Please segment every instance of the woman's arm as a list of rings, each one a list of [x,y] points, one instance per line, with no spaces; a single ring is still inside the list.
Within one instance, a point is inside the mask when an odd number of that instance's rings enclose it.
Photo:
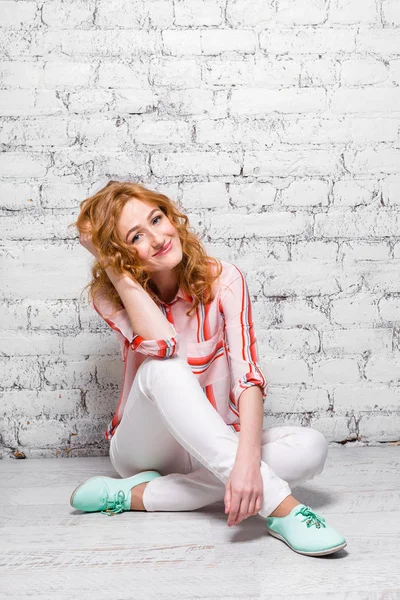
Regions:
[[[261,438],[264,414],[263,409],[265,395],[266,381],[259,364],[256,335],[253,322],[251,300],[246,280],[242,272],[235,266],[239,276],[231,282],[228,288],[221,297],[222,308],[225,320],[225,327],[228,359],[230,368],[232,393],[231,398],[231,404],[238,412],[240,419],[240,437],[237,458],[260,465],[261,447]]]
[[[171,325],[154,301],[141,285],[125,275],[121,276],[117,275],[111,267],[106,267],[106,271],[110,279],[117,291],[122,301],[127,312],[133,328],[134,333],[147,340],[157,340],[171,337],[175,334]]]
[[[263,429],[264,414],[262,392],[260,387],[256,386],[252,386],[242,392],[239,402],[239,408],[241,429],[237,453],[236,460],[242,460],[248,464],[260,465],[261,455],[261,437]]]
[[[174,332],[172,326],[150,296],[139,283],[134,281],[126,275],[119,276],[112,267],[106,267],[107,274],[117,291],[123,303],[130,320],[134,333],[145,340],[158,340],[174,336]],[[80,242],[98,261],[100,259],[97,251],[93,244],[91,237],[91,232],[89,227],[85,232],[81,232],[79,236]]]

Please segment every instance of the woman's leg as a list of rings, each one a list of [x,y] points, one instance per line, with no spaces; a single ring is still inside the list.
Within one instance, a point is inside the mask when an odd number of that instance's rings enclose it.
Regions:
[[[311,479],[323,471],[328,451],[328,445],[325,437],[318,431],[309,427],[291,426],[279,426],[263,430],[261,438],[262,451],[261,456],[262,461],[269,465],[276,474],[288,483],[291,488]],[[195,470],[189,474],[177,473],[155,479],[146,485],[143,496],[143,503],[146,511],[171,511],[194,510],[214,502],[223,500],[225,495],[225,485],[207,469],[203,467],[196,459],[192,458],[192,463]],[[238,438],[241,433],[235,433]]]
[[[238,444],[238,437],[225,423],[209,402],[198,381],[185,360],[178,356],[163,360],[148,357],[139,367],[131,390],[132,402],[126,405],[123,418],[115,434],[115,440],[110,455],[114,466],[121,476],[126,477],[143,470],[158,470],[162,474],[175,473],[181,469],[185,475],[192,470],[192,456],[222,483],[224,488],[235,462]],[[291,492],[289,484],[278,476],[268,464],[261,460],[260,467],[264,485],[263,503],[259,514],[264,517],[269,516],[273,511]],[[151,501],[151,486],[155,479],[145,489],[144,502]],[[146,420],[146,415],[154,415],[158,413],[163,421]],[[214,502],[214,489],[210,488],[207,504]],[[134,426],[134,413],[138,416],[137,427]],[[180,501],[172,490],[175,501]],[[171,436],[176,440],[177,446],[171,440]],[[187,451],[183,455],[180,446]],[[124,419],[126,424],[133,424],[128,427],[124,426]],[[156,411],[150,411],[151,405]],[[167,435],[165,427],[171,435]]]

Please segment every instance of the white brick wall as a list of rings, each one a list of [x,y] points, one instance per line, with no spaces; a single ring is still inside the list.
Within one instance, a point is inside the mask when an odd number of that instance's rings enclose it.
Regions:
[[[1,373],[0,456],[7,457],[17,447],[29,456],[72,456],[108,454],[104,431],[119,398],[123,369],[118,344],[112,333],[79,295],[89,276],[90,257],[79,244],[69,224],[76,219],[80,201],[112,178],[131,178],[180,200],[211,255],[233,261],[246,272],[253,303],[261,365],[269,382],[266,423],[310,425],[322,431],[330,442],[377,443],[400,439],[400,7],[398,0],[97,0],[62,2],[50,0],[0,0],[0,167]]]

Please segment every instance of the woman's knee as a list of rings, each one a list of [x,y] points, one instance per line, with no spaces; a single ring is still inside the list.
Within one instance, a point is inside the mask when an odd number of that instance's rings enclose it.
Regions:
[[[173,384],[176,381],[180,381],[180,375],[184,369],[190,368],[186,360],[179,356],[175,356],[168,358],[160,358],[149,356],[141,363],[137,371],[136,376],[138,380],[138,384],[148,395],[154,393],[156,383],[162,383],[163,388]]]
[[[323,471],[328,452],[328,443],[324,435],[319,431],[313,428],[306,428],[307,432],[306,442],[307,450],[307,454],[310,460],[311,466],[315,472],[316,475]]]
[[[169,373],[180,366],[184,363],[187,364],[185,360],[181,356],[175,356],[168,358],[161,358],[152,356],[148,356],[140,365],[136,373],[142,373],[150,371],[165,372]]]

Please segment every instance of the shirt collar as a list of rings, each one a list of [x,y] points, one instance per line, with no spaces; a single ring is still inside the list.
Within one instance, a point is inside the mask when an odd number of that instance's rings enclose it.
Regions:
[[[188,294],[180,287],[177,292],[176,296],[175,297],[171,302],[167,303],[166,303],[159,298],[158,297],[158,302],[159,302],[165,306],[168,306],[176,302],[178,298],[180,298],[186,301],[191,303],[192,301],[192,296]]]

